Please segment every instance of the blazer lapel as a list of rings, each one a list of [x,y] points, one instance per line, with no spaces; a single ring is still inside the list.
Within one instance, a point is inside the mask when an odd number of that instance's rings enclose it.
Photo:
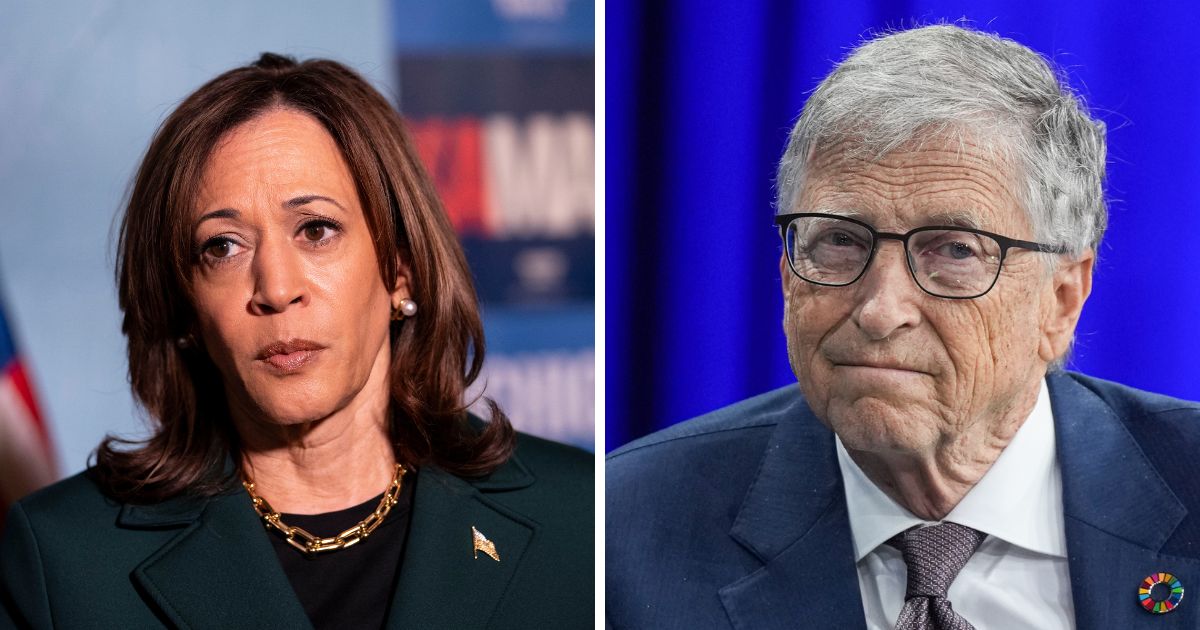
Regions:
[[[764,566],[719,590],[720,597],[734,628],[804,628],[818,620],[821,627],[864,628],[865,620],[859,590],[852,539],[832,433],[820,424],[799,397],[776,426],[755,479],[729,534],[762,562]]]
[[[155,604],[166,619],[180,628],[253,627],[311,628],[311,624],[284,573],[264,530],[247,497],[238,492],[219,496],[205,502],[181,499],[152,507],[127,506],[120,516],[120,523],[126,527],[157,527],[187,525],[178,535],[148,558],[134,571],[133,579]]]
[[[1112,409],[1098,395],[1065,374],[1048,378],[1056,428],[1058,456],[1062,472],[1064,513],[1072,594],[1078,628],[1200,628],[1200,607],[1184,599],[1179,607],[1167,614],[1149,614],[1138,605],[1137,588],[1146,575],[1161,572],[1173,573],[1188,587],[1200,587],[1200,561],[1158,552],[1187,512]]]
[[[483,628],[487,626],[537,529],[536,523],[496,502],[489,493],[528,485],[534,478],[514,459],[509,465],[485,481],[470,483],[432,466],[422,468],[418,476],[413,501],[412,518],[397,588],[393,598],[386,626],[390,628]],[[476,555],[473,539],[474,530],[480,531],[494,546],[499,562],[481,551]]]

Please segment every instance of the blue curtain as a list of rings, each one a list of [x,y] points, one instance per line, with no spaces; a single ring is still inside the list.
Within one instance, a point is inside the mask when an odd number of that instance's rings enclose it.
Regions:
[[[1200,122],[1197,21],[1189,4],[1134,5],[1127,0],[1087,2],[873,2],[766,0],[728,2],[609,0],[606,5],[606,448],[610,450],[643,434],[795,380],[787,366],[778,270],[779,244],[772,222],[773,171],[789,130],[807,95],[850,47],[874,31],[966,17],[973,26],[1018,40],[1054,60],[1109,128],[1110,229],[1100,252],[1093,292],[1079,325],[1072,369],[1179,397],[1200,400]]]

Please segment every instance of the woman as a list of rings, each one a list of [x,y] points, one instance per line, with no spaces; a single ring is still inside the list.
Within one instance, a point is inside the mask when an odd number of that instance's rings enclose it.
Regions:
[[[478,375],[484,355],[476,298],[461,249],[393,108],[357,74],[338,63],[265,54],[255,64],[224,73],[187,98],[161,125],[136,176],[121,229],[117,275],[133,391],[156,428],[144,443],[109,438],[97,450],[95,467],[15,504],[0,552],[0,621],[23,627],[579,627],[593,624],[592,462],[584,452],[516,433],[493,403],[490,423],[467,416],[463,391]]]

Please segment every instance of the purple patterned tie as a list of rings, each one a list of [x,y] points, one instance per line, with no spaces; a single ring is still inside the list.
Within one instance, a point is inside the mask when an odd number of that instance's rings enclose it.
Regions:
[[[886,542],[901,551],[908,570],[905,602],[895,626],[895,630],[975,630],[973,626],[953,610],[947,595],[950,585],[987,535],[966,526],[945,522],[935,526],[914,528],[901,533]]]

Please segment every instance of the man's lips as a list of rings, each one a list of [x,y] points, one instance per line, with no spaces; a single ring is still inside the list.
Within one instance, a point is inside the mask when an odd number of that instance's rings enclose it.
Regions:
[[[912,362],[884,356],[869,357],[851,354],[829,353],[825,356],[834,367],[857,368],[911,372],[925,374],[933,374],[930,370],[922,368]]]
[[[256,358],[270,365],[279,371],[287,373],[297,371],[316,357],[316,355],[326,347],[311,340],[299,339],[274,342],[263,347],[259,352]]]
[[[925,373],[924,371],[908,366],[897,363],[861,362],[835,362],[834,366],[845,367],[852,367],[904,371]]]

